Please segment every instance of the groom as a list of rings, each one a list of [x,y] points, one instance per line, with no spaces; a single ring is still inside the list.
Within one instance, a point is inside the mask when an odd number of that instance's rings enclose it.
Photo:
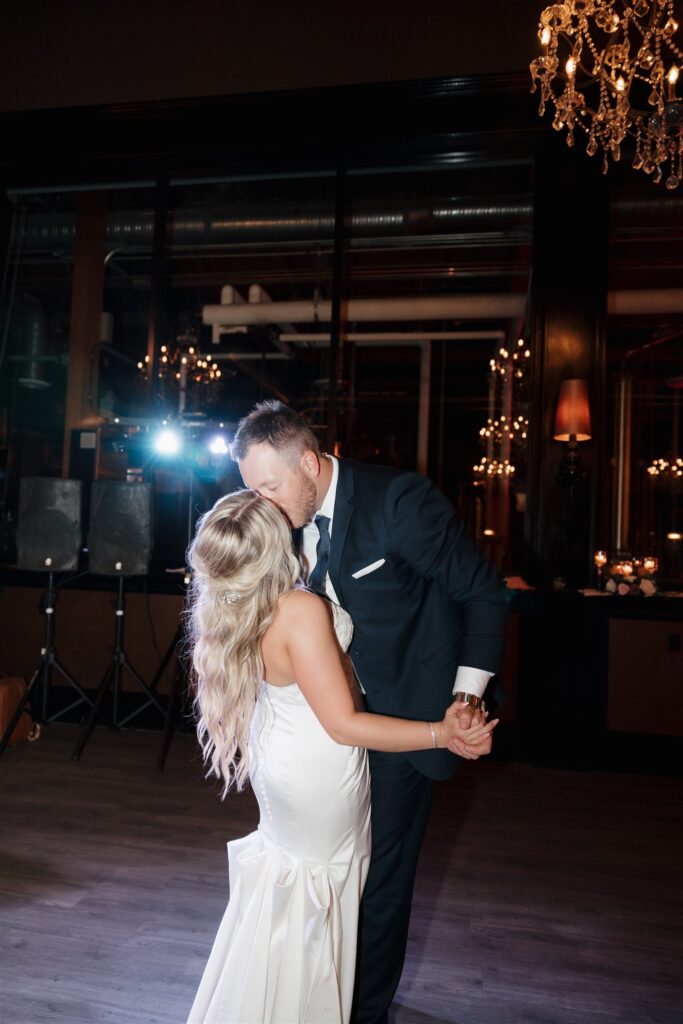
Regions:
[[[506,610],[505,594],[497,573],[466,534],[445,497],[424,476],[321,454],[315,435],[300,416],[281,402],[263,402],[241,421],[231,449],[246,485],[276,503],[301,533],[301,554],[312,585],[349,611],[355,626],[350,654],[369,711],[413,719],[439,720],[448,706],[464,722],[483,716],[482,695],[501,658]],[[422,751],[405,754],[370,752],[372,791],[372,858],[361,906],[354,1018],[356,1024],[385,1024],[404,961],[415,872],[430,807],[434,780],[448,778],[457,768],[456,754],[472,760],[491,751],[489,738],[478,746],[455,741],[451,750]]]

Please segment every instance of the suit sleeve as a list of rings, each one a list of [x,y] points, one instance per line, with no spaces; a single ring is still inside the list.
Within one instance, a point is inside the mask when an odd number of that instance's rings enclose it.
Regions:
[[[502,656],[507,605],[506,590],[496,570],[467,534],[448,500],[428,479],[418,474],[402,474],[391,481],[385,496],[384,517],[392,553],[410,566],[417,574],[443,588],[457,607],[454,611],[454,628],[458,617],[461,636],[459,663],[495,674],[499,669]]]

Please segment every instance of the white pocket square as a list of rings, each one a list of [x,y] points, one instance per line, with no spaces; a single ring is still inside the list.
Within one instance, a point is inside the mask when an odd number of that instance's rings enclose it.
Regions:
[[[385,564],[385,559],[382,558],[352,573],[352,578],[358,579],[376,570]]]

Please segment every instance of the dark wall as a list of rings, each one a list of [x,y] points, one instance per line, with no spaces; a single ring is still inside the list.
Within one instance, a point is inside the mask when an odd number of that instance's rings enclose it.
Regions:
[[[8,0],[0,21],[0,111],[121,103],[311,87],[524,71],[539,48],[536,32],[542,3],[523,0],[505,4],[495,0],[482,0],[472,5],[446,0],[428,0],[420,6],[403,0],[304,0],[237,3],[233,0],[196,0],[191,4],[173,0],[118,0],[113,5],[83,0]],[[216,125],[216,132],[229,133],[230,124]]]

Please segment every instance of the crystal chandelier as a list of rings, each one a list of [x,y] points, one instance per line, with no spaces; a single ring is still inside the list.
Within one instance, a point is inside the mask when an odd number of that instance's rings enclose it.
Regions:
[[[567,129],[567,144],[573,147],[577,128],[587,133],[586,153],[593,155],[602,149],[604,174],[607,170],[609,157],[619,162],[622,144],[630,135],[635,141],[634,167],[654,176],[655,183],[664,179],[667,189],[676,189],[683,177],[683,105],[676,92],[683,63],[683,51],[674,39],[679,27],[672,0],[571,0],[546,7],[540,17],[539,36],[546,53],[531,62],[532,93],[540,86],[539,114],[543,116],[547,102],[555,106],[554,129]]]

